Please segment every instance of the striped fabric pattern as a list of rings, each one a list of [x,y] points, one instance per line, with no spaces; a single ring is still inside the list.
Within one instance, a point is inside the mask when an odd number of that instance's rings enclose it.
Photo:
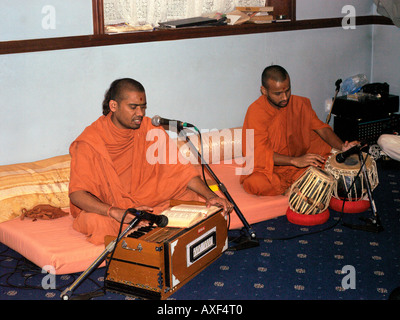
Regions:
[[[200,140],[200,136],[196,134],[188,136],[191,141],[197,150],[199,150],[206,163],[213,164],[218,164],[220,163],[231,164],[233,159],[237,158],[243,161],[242,156],[242,127],[238,127],[234,128],[227,128],[220,130],[212,130],[201,134],[203,149],[201,149]],[[185,160],[193,164],[197,164],[198,160],[197,155],[194,154],[188,142],[180,136],[176,141],[179,150]]]
[[[63,155],[33,162],[0,166],[0,223],[18,217],[21,213],[22,207],[28,210],[39,204],[48,204],[62,208],[69,207],[68,189],[70,174],[70,155]]]

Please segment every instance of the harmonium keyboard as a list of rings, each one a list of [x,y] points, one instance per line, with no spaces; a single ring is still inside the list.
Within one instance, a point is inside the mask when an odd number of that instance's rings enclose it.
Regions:
[[[227,225],[226,218],[218,211],[190,228],[155,227],[151,228],[145,227],[121,239],[115,247],[114,251],[108,258],[108,269],[106,274],[105,285],[107,290],[141,298],[162,300],[166,299],[217,259],[228,248]],[[105,241],[106,246],[116,238],[107,235]]]

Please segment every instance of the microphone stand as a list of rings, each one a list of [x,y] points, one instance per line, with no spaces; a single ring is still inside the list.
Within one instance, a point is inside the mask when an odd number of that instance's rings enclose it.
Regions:
[[[336,98],[338,93],[340,89],[340,85],[342,81],[342,79],[338,79],[335,83],[336,88],[334,97],[331,108],[328,115],[326,120],[326,124],[329,124],[331,117],[331,115]]]
[[[141,220],[140,216],[134,218],[126,229],[120,234],[118,238],[109,243],[101,255],[76,279],[72,285],[68,287],[61,293],[60,297],[64,300],[69,300],[73,292],[92,272],[106,259],[107,255],[113,251],[117,243]],[[93,295],[89,294],[85,294],[81,296],[83,297],[78,296],[70,299],[72,300],[85,299],[89,299],[94,296],[98,296],[100,294],[95,294]]]
[[[201,154],[198,150],[194,145],[183,129],[183,126],[178,123],[177,126],[178,134],[183,132],[186,140],[190,145],[192,150],[196,151],[198,158],[200,158],[201,164],[205,166],[212,177],[216,181],[218,186],[221,191],[225,196],[234,206],[234,210],[239,218],[243,224],[248,234],[246,235],[242,235],[234,242],[239,243],[234,247],[229,249],[235,251],[259,246],[259,242],[257,238],[255,233],[236,204],[226,188],[203,158]],[[199,131],[195,126],[194,128],[199,132]]]
[[[370,182],[367,174],[364,157],[363,156],[361,150],[358,153],[364,178],[366,182],[368,197],[371,204],[371,209],[373,213],[374,217],[372,218],[361,218],[359,219],[367,223],[364,225],[354,225],[343,223],[343,226],[345,226],[355,230],[361,230],[369,232],[373,232],[378,233],[383,231],[384,229],[381,223],[380,218],[378,214],[372,194]]]

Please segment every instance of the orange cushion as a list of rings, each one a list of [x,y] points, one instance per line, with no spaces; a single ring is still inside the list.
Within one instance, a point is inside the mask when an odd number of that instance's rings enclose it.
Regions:
[[[54,267],[56,274],[65,274],[85,271],[100,255],[104,250],[104,245],[97,246],[89,243],[84,235],[74,230],[72,226],[73,216],[68,216],[53,220],[38,220],[33,222],[30,218],[22,220],[18,218],[0,223],[0,241],[40,267],[49,265]],[[257,196],[246,193],[239,181],[240,176],[234,171],[240,167],[233,159],[232,164],[214,164],[210,166],[219,179],[225,186],[247,221],[250,225],[259,222],[284,215],[288,206],[288,196]],[[231,212],[230,229],[237,229],[242,228],[243,224],[236,213]],[[206,169],[206,178],[210,178],[208,174]],[[222,196],[222,192],[216,191]]]
[[[288,205],[288,196],[278,195],[280,196],[258,196],[246,193],[239,181],[240,176],[236,174],[236,169],[241,167],[236,163],[240,163],[241,158],[232,159],[232,164],[211,164],[210,167],[221,182],[227,189],[232,198],[242,213],[246,220],[250,225],[256,223],[285,215]],[[230,229],[238,229],[243,227],[243,224],[236,213],[232,210],[230,225]],[[207,169],[205,169],[207,179],[211,178],[207,173]],[[223,196],[221,190],[216,192],[221,196]]]
[[[54,268],[56,274],[66,274],[80,272],[86,270],[104,250],[104,245],[95,246],[86,240],[86,236],[74,230],[72,226],[73,217],[69,215],[58,219],[50,220],[39,220],[33,221],[27,218],[23,220],[18,218],[0,223],[0,241],[26,258],[41,268],[48,265]]]

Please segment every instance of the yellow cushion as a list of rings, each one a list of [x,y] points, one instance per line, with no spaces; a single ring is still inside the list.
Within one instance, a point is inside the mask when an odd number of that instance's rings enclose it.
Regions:
[[[69,206],[68,190],[70,174],[70,155],[63,155],[33,162],[0,166],[0,223],[14,218],[20,216],[22,208],[30,209],[36,205],[41,204],[49,204],[57,207],[64,208]]]

